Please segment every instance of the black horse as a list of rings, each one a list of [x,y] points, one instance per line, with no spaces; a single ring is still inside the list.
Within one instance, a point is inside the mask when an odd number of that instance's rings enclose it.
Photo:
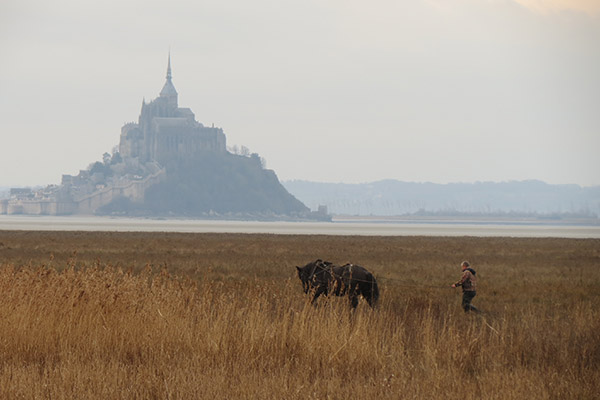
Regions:
[[[308,293],[309,290],[314,289],[314,296],[311,302],[314,303],[318,297],[322,294],[326,295],[330,292],[337,296],[343,296],[347,294],[349,296],[352,308],[356,308],[358,304],[358,296],[361,294],[373,309],[376,305],[379,297],[379,290],[375,277],[366,269],[360,265],[347,264],[343,266],[337,266],[330,262],[319,259],[307,264],[303,267],[297,267],[298,275],[302,283],[304,292]]]

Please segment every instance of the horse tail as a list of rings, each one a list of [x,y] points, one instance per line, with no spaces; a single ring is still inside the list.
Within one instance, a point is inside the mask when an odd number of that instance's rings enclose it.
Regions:
[[[379,291],[377,282],[373,274],[369,273],[370,282],[371,288],[371,305],[373,308],[377,305],[379,297]]]
[[[373,280],[371,284],[373,289],[373,306],[374,308],[377,304],[377,301],[379,301],[379,286],[377,286],[377,280],[376,280],[374,275],[372,273],[371,275],[371,279]]]

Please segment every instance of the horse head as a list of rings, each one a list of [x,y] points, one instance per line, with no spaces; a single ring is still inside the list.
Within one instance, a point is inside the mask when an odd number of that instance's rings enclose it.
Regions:
[[[308,293],[311,288],[322,284],[321,280],[323,279],[323,272],[328,272],[332,263],[318,259],[314,261],[309,263],[302,267],[296,266],[298,274],[298,276],[302,283],[304,293]]]
[[[308,291],[310,288],[310,268],[306,268],[310,265],[306,264],[308,265],[303,267],[296,266],[299,278],[301,281],[303,288],[304,293],[308,293]]]

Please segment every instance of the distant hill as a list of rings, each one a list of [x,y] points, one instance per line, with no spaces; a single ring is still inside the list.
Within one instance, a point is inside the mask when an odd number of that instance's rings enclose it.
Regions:
[[[169,57],[166,80],[158,97],[148,103],[144,100],[138,122],[126,123],[121,129],[118,157],[106,155],[107,164],[116,158],[116,166],[109,171],[100,164],[97,172],[109,177],[114,169],[122,171],[118,178],[124,177],[126,171],[132,166],[141,170],[130,181],[138,176],[149,181],[156,175],[156,180],[129,195],[113,198],[94,211],[95,213],[137,215],[245,219],[293,219],[313,216],[308,208],[285,190],[272,170],[265,169],[258,154],[247,151],[237,154],[229,152],[226,146],[226,136],[221,128],[206,126],[196,120],[195,115],[189,108],[178,107],[178,94],[172,82],[171,62]],[[113,179],[112,186],[117,187],[121,182]]]
[[[0,214],[56,215],[87,214],[134,216],[227,219],[278,220],[330,220],[324,209],[312,212],[284,188],[273,171],[266,169],[258,153],[251,153],[243,145],[238,154],[236,145],[231,153],[226,145],[226,136],[221,128],[205,125],[196,120],[195,115],[189,108],[179,107],[178,94],[172,82],[171,61],[169,54],[166,79],[158,97],[148,103],[144,98],[138,121],[125,123],[121,129],[119,145],[113,149],[112,154],[104,153],[101,161],[94,162],[76,175],[62,175],[61,185],[51,185],[35,190],[24,188],[6,193],[0,190]]]
[[[206,152],[193,159],[174,160],[166,165],[166,179],[152,186],[146,191],[143,203],[135,203],[123,198],[118,199],[98,210],[99,214],[116,214],[137,215],[234,218],[238,219],[255,218],[265,219],[272,218],[301,218],[310,216],[310,210],[283,187],[272,170],[263,169],[258,154],[249,157],[227,153]]]
[[[503,182],[499,183],[489,182],[441,184],[405,182],[394,180],[385,180],[363,184],[322,183],[298,180],[282,182],[288,191],[309,207],[314,209],[319,205],[326,205],[330,213],[336,215],[375,215],[386,216],[416,214],[454,215],[459,214],[500,214],[526,215],[531,214],[549,215],[554,214],[570,214],[587,217],[598,217],[600,213],[600,186],[586,187],[575,185],[554,185],[535,180]]]

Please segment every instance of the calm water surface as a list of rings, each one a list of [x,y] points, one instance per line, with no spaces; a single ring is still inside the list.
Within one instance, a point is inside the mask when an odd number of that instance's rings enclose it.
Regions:
[[[251,233],[296,234],[351,235],[380,236],[473,236],[486,237],[495,236],[520,237],[600,238],[600,226],[493,223],[443,222],[376,222],[368,221],[362,222],[341,220],[332,222],[278,222],[232,221],[145,219],[99,217],[44,216],[0,215],[0,230],[82,231],[194,232],[203,233]]]

